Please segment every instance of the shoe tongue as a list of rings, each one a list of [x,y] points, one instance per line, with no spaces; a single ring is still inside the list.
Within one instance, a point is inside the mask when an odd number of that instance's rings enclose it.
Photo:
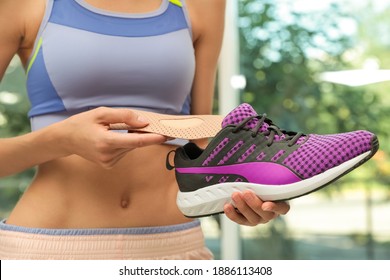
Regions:
[[[222,123],[222,128],[224,128],[229,125],[237,125],[249,117],[253,116],[257,116],[258,114],[253,108],[252,106],[246,103],[243,103],[230,112],[223,120]],[[252,129],[256,126],[259,120],[255,118],[251,120],[245,125],[245,128]],[[269,126],[265,121],[260,129],[260,132],[266,131]]]

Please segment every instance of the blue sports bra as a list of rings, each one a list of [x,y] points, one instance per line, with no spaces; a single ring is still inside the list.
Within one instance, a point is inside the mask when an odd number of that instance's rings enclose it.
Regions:
[[[33,131],[78,113],[101,106],[118,107],[126,107],[168,114],[189,114],[190,96],[195,70],[195,61],[190,24],[184,0],[162,0],[160,7],[152,12],[140,14],[117,13],[99,9],[90,5],[83,0],[48,0],[45,13],[27,69],[27,90],[31,105],[29,115]]]

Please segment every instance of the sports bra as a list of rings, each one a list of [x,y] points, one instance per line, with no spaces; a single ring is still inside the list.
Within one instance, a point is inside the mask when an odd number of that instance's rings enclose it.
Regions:
[[[195,60],[190,23],[184,0],[162,0],[158,9],[151,12],[138,14],[120,13],[99,9],[82,0],[48,0],[45,12],[27,68],[27,90],[31,106],[29,114],[33,131],[78,113],[101,106],[116,107],[125,107],[167,114],[190,114],[190,96],[195,70]]]

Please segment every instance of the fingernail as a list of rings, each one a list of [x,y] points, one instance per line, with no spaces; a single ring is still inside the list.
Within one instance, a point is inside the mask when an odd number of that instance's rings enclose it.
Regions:
[[[142,117],[143,116],[138,115],[137,120],[141,122],[148,123],[148,121]]]
[[[228,204],[225,204],[223,208],[224,212],[226,213],[230,213],[231,211],[231,209]]]

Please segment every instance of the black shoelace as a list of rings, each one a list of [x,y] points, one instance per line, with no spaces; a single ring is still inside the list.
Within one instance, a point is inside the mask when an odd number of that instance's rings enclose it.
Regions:
[[[258,119],[257,125],[251,130],[252,132],[251,136],[255,138],[258,134],[268,137],[267,146],[271,146],[273,144],[275,136],[277,135],[280,137],[284,136],[283,141],[288,141],[288,146],[290,147],[296,143],[301,136],[304,136],[304,134],[300,132],[285,131],[280,129],[279,127],[273,124],[272,120],[268,119],[264,113],[262,116],[258,115],[251,116],[243,120],[233,131],[233,134],[241,130],[245,129],[246,124],[250,121],[254,119]],[[267,130],[261,132],[260,130],[264,123],[268,124]]]

